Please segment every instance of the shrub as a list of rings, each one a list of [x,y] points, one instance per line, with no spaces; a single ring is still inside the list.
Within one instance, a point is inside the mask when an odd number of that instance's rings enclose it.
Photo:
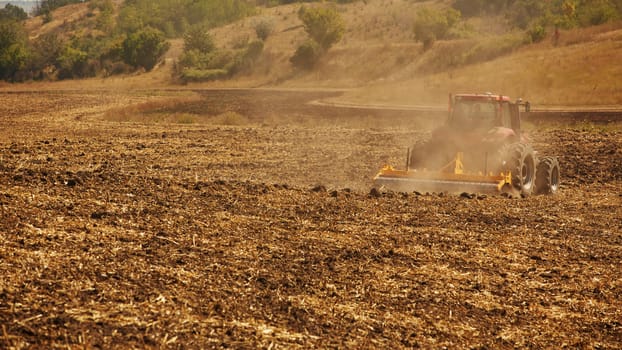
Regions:
[[[321,56],[322,51],[321,48],[317,42],[313,40],[306,40],[303,44],[299,46],[295,53],[290,59],[290,61],[295,67],[305,69],[312,69],[318,61]]]
[[[214,40],[213,39],[209,32],[209,27],[206,25],[195,25],[188,30],[183,36],[184,40],[184,50],[187,51],[194,50],[198,51],[202,53],[208,53],[214,50],[215,48]]]
[[[130,65],[136,67],[141,67],[147,70],[151,70],[169,48],[170,44],[165,41],[163,33],[156,29],[148,27],[129,35],[123,43],[123,57],[125,62]]]
[[[263,52],[264,44],[262,41],[257,41],[257,40],[249,43],[243,54],[243,56],[245,59],[253,61],[257,59],[261,54]]]
[[[232,75],[245,71],[251,70],[255,62],[259,57],[263,51],[264,45],[262,41],[256,40],[257,41],[250,42],[245,49],[240,52],[234,57],[230,63],[224,66],[231,76]]]
[[[297,48],[296,52],[289,60],[295,67],[303,69],[310,69],[314,67],[324,53],[333,45],[341,39],[345,31],[345,25],[340,15],[333,8],[314,8],[308,9],[303,6],[298,10],[298,15],[303,23],[305,30],[310,38]]]
[[[204,53],[197,50],[191,50],[185,52],[180,58],[179,63],[180,69],[189,68],[194,68],[203,70],[208,69],[222,69],[234,59],[234,55],[230,51],[222,50],[215,50],[208,53]]]
[[[529,38],[531,42],[535,43],[540,42],[545,38],[546,38],[547,32],[545,28],[541,25],[534,25],[529,29],[527,33]]]
[[[422,42],[425,48],[430,48],[436,39],[444,39],[451,28],[455,26],[459,21],[462,15],[457,10],[450,8],[442,11],[424,7],[418,11],[413,27],[416,40]]]
[[[222,79],[228,76],[229,72],[225,69],[206,69],[188,68],[184,68],[181,73],[180,77],[182,81],[189,82],[196,82],[213,80]]]
[[[33,58],[31,62],[32,68],[36,70],[41,70],[50,65],[57,65],[58,59],[62,53],[65,47],[65,44],[56,33],[48,33],[40,36],[32,42],[33,52]]]
[[[181,69],[189,67],[200,67],[205,66],[201,63],[205,60],[204,54],[197,50],[190,50],[186,51],[180,56],[178,64]]]
[[[213,27],[229,23],[254,13],[254,5],[244,0],[177,0],[158,1],[150,0],[128,0],[122,5],[119,15],[119,26],[124,31],[135,31],[146,26],[156,28],[172,37],[177,36],[185,32],[190,25],[206,24]]]
[[[307,9],[302,6],[299,12],[299,17],[303,23],[305,30],[308,34],[322,49],[327,50],[333,45],[341,40],[345,31],[345,25],[342,18],[337,11],[331,8],[313,8]]]
[[[59,76],[60,79],[83,77],[86,73],[88,57],[86,52],[74,48],[68,45],[64,49],[58,58]]]
[[[619,10],[622,11],[622,7],[618,10],[615,5],[608,0],[593,0],[588,4],[584,4],[580,8],[577,15],[578,15],[579,24],[583,26],[600,25],[615,19],[619,18]]]
[[[131,71],[131,67],[125,63],[124,62],[116,61],[105,60],[102,65],[105,72],[105,75],[110,75],[125,74],[130,72]]]
[[[507,12],[507,16],[512,24],[522,29],[527,29],[529,25],[536,21],[542,21],[547,13],[551,12],[550,2],[539,0],[516,0]]]
[[[260,40],[265,41],[273,31],[273,27],[272,23],[266,20],[261,21],[255,25],[255,31],[257,36]]]
[[[100,13],[96,20],[96,28],[106,33],[112,33],[116,25],[114,15],[114,9],[112,5],[111,1],[108,0],[100,5]]]

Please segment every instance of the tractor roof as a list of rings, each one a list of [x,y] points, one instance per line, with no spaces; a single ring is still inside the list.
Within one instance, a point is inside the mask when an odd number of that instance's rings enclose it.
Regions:
[[[455,98],[461,100],[487,101],[506,101],[511,102],[510,97],[501,95],[497,95],[490,93],[485,93],[483,94],[457,94],[456,93]]]

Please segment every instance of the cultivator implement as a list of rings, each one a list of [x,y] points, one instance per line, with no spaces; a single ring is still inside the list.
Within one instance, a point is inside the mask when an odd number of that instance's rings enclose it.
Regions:
[[[458,153],[453,161],[437,171],[429,171],[425,169],[417,169],[397,170],[390,166],[385,166],[374,178],[374,186],[377,188],[385,188],[396,191],[403,192],[411,192],[416,191],[421,193],[428,192],[442,192],[459,193],[463,192],[484,193],[496,193],[508,191],[512,188],[511,172],[506,173],[508,174],[501,173],[495,176],[492,172],[485,175],[481,173],[473,174],[465,173],[462,161],[463,156],[462,153]]]
[[[506,96],[487,93],[449,95],[448,117],[443,125],[433,130],[428,140],[419,140],[408,152],[405,170],[398,170],[386,165],[374,178],[374,185],[377,189],[382,187],[403,192],[447,192],[458,193],[462,192],[477,193],[506,192],[528,196],[532,194],[554,194],[559,189],[560,173],[559,160],[552,156],[536,157],[536,153],[521,132],[520,106],[524,107],[527,113],[530,108],[530,104],[519,99],[514,103]],[[464,156],[460,151],[467,151],[467,171],[463,165]],[[448,161],[455,154],[455,159]],[[443,166],[446,161],[450,162]]]

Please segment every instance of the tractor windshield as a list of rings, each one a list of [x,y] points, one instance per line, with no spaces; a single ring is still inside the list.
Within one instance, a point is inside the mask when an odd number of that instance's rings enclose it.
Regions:
[[[485,127],[489,128],[495,126],[497,118],[497,104],[493,101],[470,100],[462,99],[460,100],[456,100],[449,122],[453,126],[469,129],[473,129]]]

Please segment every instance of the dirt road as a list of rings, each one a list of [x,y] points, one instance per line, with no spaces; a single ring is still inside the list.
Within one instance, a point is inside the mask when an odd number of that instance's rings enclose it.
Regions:
[[[406,147],[427,134],[440,117],[393,111],[346,109],[302,104],[327,95],[320,92],[277,92],[273,91],[201,92],[182,107],[156,103],[176,92],[35,92],[0,95],[0,348],[86,347],[91,348],[518,348],[622,348],[622,165],[622,133],[618,124],[543,125],[529,133],[537,150],[560,157],[563,183],[558,196],[515,199],[492,196],[471,199],[455,196],[387,193],[377,197],[369,194],[370,178],[383,163],[402,164]],[[151,104],[157,111],[138,122],[114,121],[111,115],[131,104]],[[187,122],[169,123],[155,121],[161,115],[179,114]],[[237,118],[215,118],[233,112]]]

